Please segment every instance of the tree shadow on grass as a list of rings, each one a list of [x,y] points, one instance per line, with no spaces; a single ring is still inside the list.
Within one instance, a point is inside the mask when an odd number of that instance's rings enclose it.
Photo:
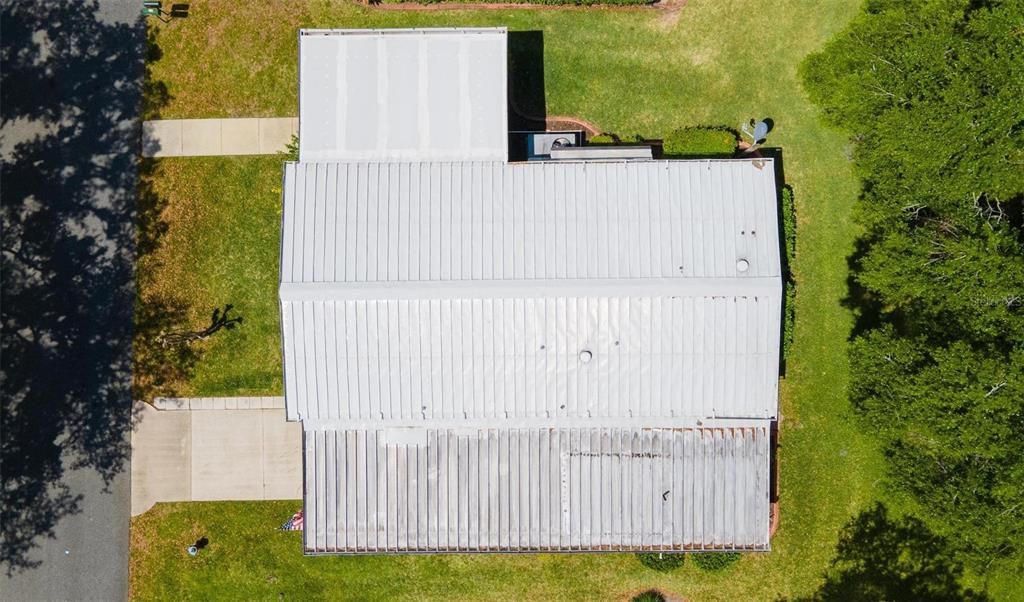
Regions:
[[[162,175],[159,159],[145,158],[140,161],[140,176],[137,191],[137,226],[138,284],[135,302],[133,344],[133,398],[147,402],[157,395],[175,396],[180,394],[182,385],[192,373],[199,358],[198,349],[189,345],[163,345],[160,340],[161,334],[187,322],[190,312],[190,304],[183,295],[175,294],[173,287],[160,287],[171,292],[155,292],[154,280],[160,267],[156,256],[170,227],[163,217],[169,200],[157,192],[155,181]]]
[[[896,602],[937,602],[984,601],[989,599],[986,595],[964,588],[960,582],[963,570],[946,539],[933,533],[919,520],[913,517],[892,518],[883,504],[877,504],[853,518],[841,531],[835,557],[825,575],[825,582],[809,600],[824,602],[850,602],[886,600]]]
[[[847,280],[847,295],[842,301],[842,306],[853,313],[854,321],[848,340],[853,340],[865,333],[879,328],[888,321],[898,323],[898,316],[894,315],[886,316],[883,305],[879,299],[866,287],[860,283],[857,276],[862,270],[861,265],[874,241],[869,235],[856,238],[854,251],[847,258],[848,275]]]

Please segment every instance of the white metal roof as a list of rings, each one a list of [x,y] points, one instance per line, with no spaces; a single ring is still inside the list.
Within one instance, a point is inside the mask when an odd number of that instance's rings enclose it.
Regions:
[[[375,553],[402,552],[735,549],[767,550],[769,531],[770,431],[763,426],[742,428],[659,429],[602,428],[598,429],[401,429],[305,431],[305,488],[304,541],[307,552]]]
[[[507,45],[505,28],[455,29],[352,30],[300,30],[299,67],[300,158],[304,161],[337,160],[506,160],[508,143],[507,104]]]
[[[338,420],[365,425],[422,423],[440,427],[477,419],[481,426],[539,419],[577,428],[603,418],[673,419],[683,427],[709,417],[776,418],[781,298],[774,175],[770,161],[689,161],[679,162],[492,164],[297,164],[285,168],[281,300],[288,414],[312,427]]]
[[[287,301],[283,305],[289,409],[311,429],[333,421],[366,428],[390,424],[521,424],[535,418],[544,423],[580,426],[604,419],[647,418],[649,424],[693,425],[695,419],[714,417],[775,418],[777,404],[779,295],[771,289],[737,295],[693,295],[684,289],[640,296],[630,291],[630,281],[613,281],[621,290],[600,295],[535,297],[480,297],[478,293],[450,298]]]
[[[579,162],[339,163],[302,163],[285,165],[281,282],[365,282],[611,278],[778,278],[780,273],[776,189],[771,159],[751,160]],[[743,257],[750,269],[740,274],[736,262]]]
[[[300,42],[300,163],[285,165],[281,267],[282,338],[288,418],[304,420],[305,549],[314,553],[672,549],[768,549],[771,420],[776,417],[782,296],[774,167],[771,160],[693,161],[562,161],[509,164],[507,154],[505,29],[301,32]]]

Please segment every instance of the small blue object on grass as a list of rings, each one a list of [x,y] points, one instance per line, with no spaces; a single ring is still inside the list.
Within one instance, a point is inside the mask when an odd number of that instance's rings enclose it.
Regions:
[[[193,557],[197,556],[199,550],[197,546],[193,545],[192,545],[187,548],[187,550],[188,554]]]

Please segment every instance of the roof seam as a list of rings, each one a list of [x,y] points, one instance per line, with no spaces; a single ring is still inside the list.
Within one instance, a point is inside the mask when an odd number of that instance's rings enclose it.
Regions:
[[[280,297],[283,302],[367,300],[410,300],[464,298],[539,298],[556,296],[633,298],[640,297],[751,297],[757,298],[778,297],[781,293],[781,278],[777,276],[765,277],[719,278],[613,278],[485,280],[342,282],[283,282],[280,286]]]

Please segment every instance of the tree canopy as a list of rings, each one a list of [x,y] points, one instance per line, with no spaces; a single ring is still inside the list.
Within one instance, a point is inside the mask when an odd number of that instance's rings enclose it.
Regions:
[[[994,558],[1019,553],[1024,531],[1024,249],[1024,0],[869,0],[864,13],[801,68],[805,88],[829,121],[852,135],[854,163],[863,186],[857,216],[864,233],[853,257],[850,302],[859,315],[851,356],[851,400],[884,443],[893,484],[918,499],[930,525],[941,532],[980,569]]]

